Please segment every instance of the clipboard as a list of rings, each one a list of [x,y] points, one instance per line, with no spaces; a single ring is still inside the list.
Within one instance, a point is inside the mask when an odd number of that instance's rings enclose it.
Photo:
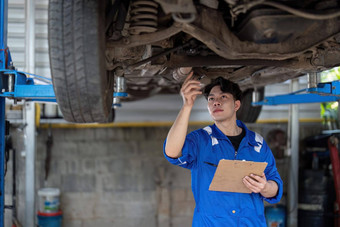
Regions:
[[[213,179],[210,185],[209,190],[214,191],[234,192],[245,193],[251,193],[251,190],[246,187],[243,183],[242,179],[246,176],[251,174],[262,175],[268,163],[264,162],[241,161],[239,160],[229,160],[221,159],[218,165]]]

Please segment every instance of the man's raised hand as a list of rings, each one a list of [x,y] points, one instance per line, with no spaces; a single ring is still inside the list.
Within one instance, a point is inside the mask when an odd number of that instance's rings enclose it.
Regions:
[[[201,95],[202,93],[201,89],[200,82],[196,80],[193,80],[193,72],[191,72],[188,76],[183,83],[181,90],[181,95],[183,99],[183,105],[186,106],[193,106],[196,99],[197,95]]]

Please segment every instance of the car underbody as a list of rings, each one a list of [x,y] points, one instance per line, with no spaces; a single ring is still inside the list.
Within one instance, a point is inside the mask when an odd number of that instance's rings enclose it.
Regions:
[[[178,93],[182,82],[191,71],[204,83],[208,83],[210,79],[220,76],[238,83],[244,92],[255,89],[262,91],[266,85],[281,82],[313,72],[319,72],[340,65],[340,13],[339,2],[335,0],[321,1],[306,0],[302,1],[226,0],[135,0],[131,1],[115,0],[88,1],[76,0],[61,3],[55,0],[50,0],[49,15],[49,33],[52,76],[59,105],[67,120],[78,122],[107,121],[111,108],[113,91],[118,92],[119,79],[124,79],[124,91],[128,94],[121,101],[128,101],[146,98],[155,94],[171,94]],[[104,109],[101,113],[92,114],[92,110]]]
[[[117,38],[117,31],[113,29],[107,43],[107,70],[113,70],[117,67],[122,67],[125,71],[124,75],[127,79],[129,89],[134,90],[147,90],[151,92],[151,86],[159,92],[161,87],[167,92],[172,91],[177,93],[182,77],[179,81],[172,77],[177,68],[186,67],[199,68],[199,73],[210,78],[222,76],[238,83],[244,89],[264,86],[268,84],[277,83],[312,72],[324,70],[340,64],[340,22],[339,18],[316,20],[301,17],[279,9],[265,6],[261,8],[249,9],[246,14],[230,16],[230,9],[227,4],[221,4],[215,9],[208,5],[198,5],[191,1],[175,1],[157,0],[162,7],[157,7],[157,26],[152,32],[148,32],[148,19],[139,21],[140,26],[127,24]],[[148,14],[148,9],[155,6],[155,1],[136,1],[131,3],[129,12],[133,11],[134,7],[146,8],[138,13],[137,16]],[[174,16],[169,17],[169,13],[173,15],[183,15],[183,19],[176,20]],[[128,15],[131,21],[135,20],[133,15]],[[239,5],[235,2],[234,7],[241,7]],[[138,34],[131,35],[136,29]],[[190,18],[195,18],[188,24]]]

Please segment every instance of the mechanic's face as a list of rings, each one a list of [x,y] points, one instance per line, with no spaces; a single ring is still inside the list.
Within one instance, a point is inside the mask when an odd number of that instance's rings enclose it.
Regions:
[[[220,86],[216,86],[212,88],[208,97],[208,108],[209,112],[213,119],[213,120],[218,122],[223,121],[234,119],[236,120],[236,112],[240,107],[241,104],[239,100],[235,101],[232,94],[223,92],[221,91]]]

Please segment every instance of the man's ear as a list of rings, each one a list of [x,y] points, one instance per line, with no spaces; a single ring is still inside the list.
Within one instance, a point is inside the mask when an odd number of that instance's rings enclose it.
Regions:
[[[241,101],[240,100],[236,100],[235,103],[235,111],[238,111],[240,109],[241,105]]]

